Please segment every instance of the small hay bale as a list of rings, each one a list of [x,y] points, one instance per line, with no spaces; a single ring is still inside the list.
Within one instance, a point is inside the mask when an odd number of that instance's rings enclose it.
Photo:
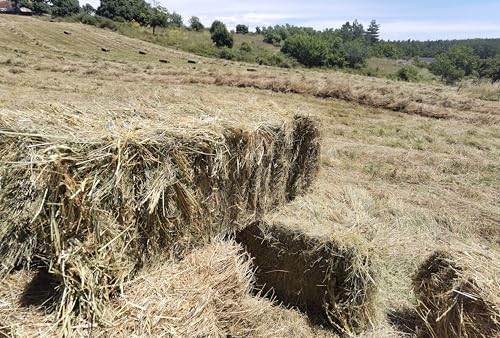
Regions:
[[[144,51],[139,50],[141,51],[137,52],[141,55],[145,55],[148,54]]]
[[[165,59],[160,59],[159,62],[162,63],[166,63],[164,64],[169,63],[170,63],[170,61]]]
[[[251,68],[247,68],[247,71],[250,72],[256,72],[257,70],[258,69]]]
[[[110,50],[106,48],[102,47],[104,48],[101,48],[101,51],[104,52],[109,52]]]
[[[65,31],[64,30],[64,34],[67,35],[71,35],[71,32]]]
[[[356,247],[342,245],[333,241],[307,235],[301,232],[289,229],[284,225],[270,225],[260,222],[255,222],[236,234],[236,239],[254,259],[257,286],[265,293],[269,294],[287,306],[295,307],[308,314],[312,321],[321,324],[330,324],[340,333],[352,334],[361,332],[369,326],[374,309],[374,302],[376,291],[374,272],[370,258],[359,254]]]
[[[423,337],[457,338],[464,337],[475,337],[482,338],[499,337],[500,330],[500,256],[491,250],[483,250],[477,247],[454,251],[436,251],[425,261],[420,266],[413,279],[414,291],[418,301],[417,311],[422,320],[419,328]]]
[[[190,64],[196,64],[197,62],[193,60],[188,60],[187,62]]]
[[[273,208],[288,201],[305,190],[317,173],[319,160],[319,135],[317,123],[307,117],[297,117],[286,123],[274,125],[261,125],[254,129],[215,126],[205,127],[188,126],[178,127],[132,116],[120,120],[115,116],[115,127],[107,120],[99,121],[99,115],[62,114],[60,119],[33,113],[30,118],[38,123],[20,122],[18,112],[4,111],[0,120],[0,279],[17,266],[28,265],[36,257],[40,266],[58,279],[55,307],[68,331],[75,314],[79,314],[90,321],[100,321],[104,305],[122,284],[131,278],[144,266],[156,260],[182,256],[207,237],[238,230]]]

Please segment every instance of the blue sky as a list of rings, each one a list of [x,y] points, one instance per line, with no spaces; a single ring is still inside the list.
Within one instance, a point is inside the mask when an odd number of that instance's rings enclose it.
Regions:
[[[322,29],[330,27],[336,28],[346,21],[352,21],[356,18],[366,26],[373,18],[381,25],[381,36],[385,39],[444,39],[459,38],[492,37],[500,38],[500,0],[457,0],[453,1],[447,0],[411,0],[399,1],[387,0],[371,1],[365,0],[351,1],[323,0],[293,1],[277,0],[258,0],[248,1],[226,0],[209,1],[201,0],[147,0],[151,3],[153,1],[181,14],[186,21],[193,15],[199,16],[203,23],[208,25],[215,19],[220,19],[232,28],[238,23],[248,24],[250,27],[288,23]],[[82,4],[88,2],[98,7],[98,0],[79,0]]]

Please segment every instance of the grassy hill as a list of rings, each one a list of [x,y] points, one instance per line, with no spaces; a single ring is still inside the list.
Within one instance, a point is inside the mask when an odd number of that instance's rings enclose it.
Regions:
[[[206,44],[207,36],[202,32],[197,41],[180,31],[163,32],[154,43],[81,24],[43,21],[36,18],[1,16],[0,21],[0,124],[2,132],[0,142],[13,150],[26,134],[35,139],[33,149],[47,145],[42,140],[60,137],[73,140],[66,145],[55,142],[45,155],[51,161],[64,153],[87,133],[92,140],[102,128],[102,138],[120,148],[114,137],[119,134],[123,142],[147,143],[153,129],[158,135],[184,133],[186,139],[221,139],[228,136],[217,126],[248,130],[248,147],[255,147],[256,154],[268,149],[249,135],[263,125],[281,125],[298,114],[310,117],[319,122],[321,133],[320,171],[308,191],[263,217],[265,222],[282,224],[291,231],[320,237],[346,248],[355,248],[356,257],[369,257],[376,273],[372,280],[377,290],[370,325],[359,337],[397,337],[415,329],[418,321],[414,274],[434,252],[466,253],[476,270],[463,268],[474,287],[494,295],[498,289],[498,256],[500,248],[499,170],[500,166],[500,104],[469,97],[453,88],[434,84],[413,84],[330,71],[279,68],[208,58],[163,46],[180,41],[195,48]],[[158,260],[118,287],[122,290],[109,301],[109,307],[98,327],[90,329],[103,335],[156,335],[210,327],[203,334],[243,336],[337,336],[331,329],[312,324],[303,313],[281,307],[249,292],[254,276],[234,244],[222,244],[213,242],[182,261]],[[21,295],[32,282],[33,274],[22,270],[8,275],[0,287],[0,332],[17,336],[34,336],[43,331],[57,336],[69,328],[56,326],[58,311],[47,314],[38,307],[22,305]],[[83,182],[65,195],[68,200],[79,199],[79,192],[90,192],[99,182],[95,179],[92,184]],[[236,45],[246,42],[258,49],[267,48],[251,35],[237,36]],[[89,318],[80,318],[73,329],[84,335],[89,333]],[[103,157],[119,158],[99,148],[99,157],[79,160],[84,166]],[[27,223],[36,218],[45,202],[43,197],[27,217]],[[17,170],[28,164],[16,158],[5,158],[0,167],[15,163]],[[258,155],[248,155],[240,164],[260,162]],[[145,150],[141,153],[153,167],[155,155]],[[183,173],[183,159],[177,159],[176,170]],[[0,171],[0,187],[4,181],[10,171]],[[160,286],[164,293],[144,294],[144,290],[155,290]],[[72,256],[71,249],[66,247],[61,259]],[[47,160],[34,156],[30,165]],[[498,300],[492,296],[487,301],[498,307]],[[48,210],[60,202],[49,200]],[[9,197],[2,199],[1,213]],[[112,236],[119,239],[122,230]],[[112,172],[119,176],[122,168]]]

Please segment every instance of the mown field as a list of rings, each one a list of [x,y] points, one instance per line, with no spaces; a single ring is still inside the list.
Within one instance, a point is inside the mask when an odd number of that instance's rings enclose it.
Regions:
[[[289,228],[356,247],[373,262],[376,272],[373,282],[378,291],[369,327],[359,337],[394,337],[415,335],[412,310],[417,304],[412,278],[420,265],[436,250],[451,251],[462,249],[472,255],[480,251],[489,275],[475,274],[493,294],[500,289],[500,262],[490,259],[500,254],[500,103],[472,98],[450,87],[427,84],[411,84],[328,71],[274,68],[205,58],[81,24],[47,22],[32,18],[0,16],[0,118],[21,128],[25,124],[43,130],[52,119],[68,120],[68,130],[88,130],[89,126],[73,124],[73,116],[85,116],[80,121],[106,115],[110,121],[135,114],[150,117],[150,125],[186,125],[190,123],[255,126],[287,120],[298,114],[318,120],[321,136],[320,170],[306,194],[264,216],[268,223],[279,222]],[[221,336],[336,336],[329,328],[312,325],[301,312],[280,307],[250,293],[251,274],[235,245],[217,241],[194,252],[189,259],[172,262],[155,272],[150,269],[123,287],[122,294],[130,296],[118,300],[111,320],[94,330],[98,336],[124,335]],[[18,298],[34,273],[23,270],[9,273],[0,284],[0,336],[60,336],[55,313],[46,314],[36,306],[23,306]],[[72,329],[84,336],[93,334],[85,323]],[[145,295],[143,290],[159,288],[164,291]],[[181,324],[174,318],[185,312],[189,313]],[[208,331],[195,331],[213,323]],[[168,293],[171,286],[181,291]],[[162,327],[172,328],[171,332],[161,331]],[[123,312],[134,320],[124,320]]]

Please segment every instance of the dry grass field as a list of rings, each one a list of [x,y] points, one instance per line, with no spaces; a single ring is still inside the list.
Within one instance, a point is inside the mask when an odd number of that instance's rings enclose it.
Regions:
[[[360,337],[492,337],[500,333],[500,145],[500,102],[485,101],[446,86],[403,83],[319,70],[288,70],[203,58],[80,24],[47,22],[32,18],[0,16],[0,145],[16,148],[1,128],[8,126],[20,137],[68,138],[93,140],[101,127],[103,138],[115,137],[109,126],[118,126],[120,137],[131,140],[162,128],[224,126],[255,130],[264,125],[277,125],[299,115],[318,121],[321,139],[318,175],[307,191],[286,204],[281,203],[261,217],[264,222],[333,244],[337,253],[350,252],[355,258],[343,269],[364,280],[358,291],[375,290],[366,307],[353,310],[335,309],[328,313],[348,313],[357,319],[338,322],[334,330],[312,322],[300,311],[279,306],[254,290],[261,284],[247,256],[235,241],[207,238],[181,261],[170,257],[144,268],[120,285],[118,295],[109,299],[96,327],[90,327],[88,318],[77,318],[68,325],[60,325],[60,317],[39,304],[27,306],[22,295],[35,273],[22,268],[0,277],[0,337],[53,336],[65,335],[102,337],[115,336],[246,336],[289,337],[350,335]],[[0,167],[14,161],[21,167],[20,159],[1,158]],[[0,170],[0,189],[9,173]],[[360,299],[344,290],[350,301]],[[0,228],[0,240],[6,234]]]

